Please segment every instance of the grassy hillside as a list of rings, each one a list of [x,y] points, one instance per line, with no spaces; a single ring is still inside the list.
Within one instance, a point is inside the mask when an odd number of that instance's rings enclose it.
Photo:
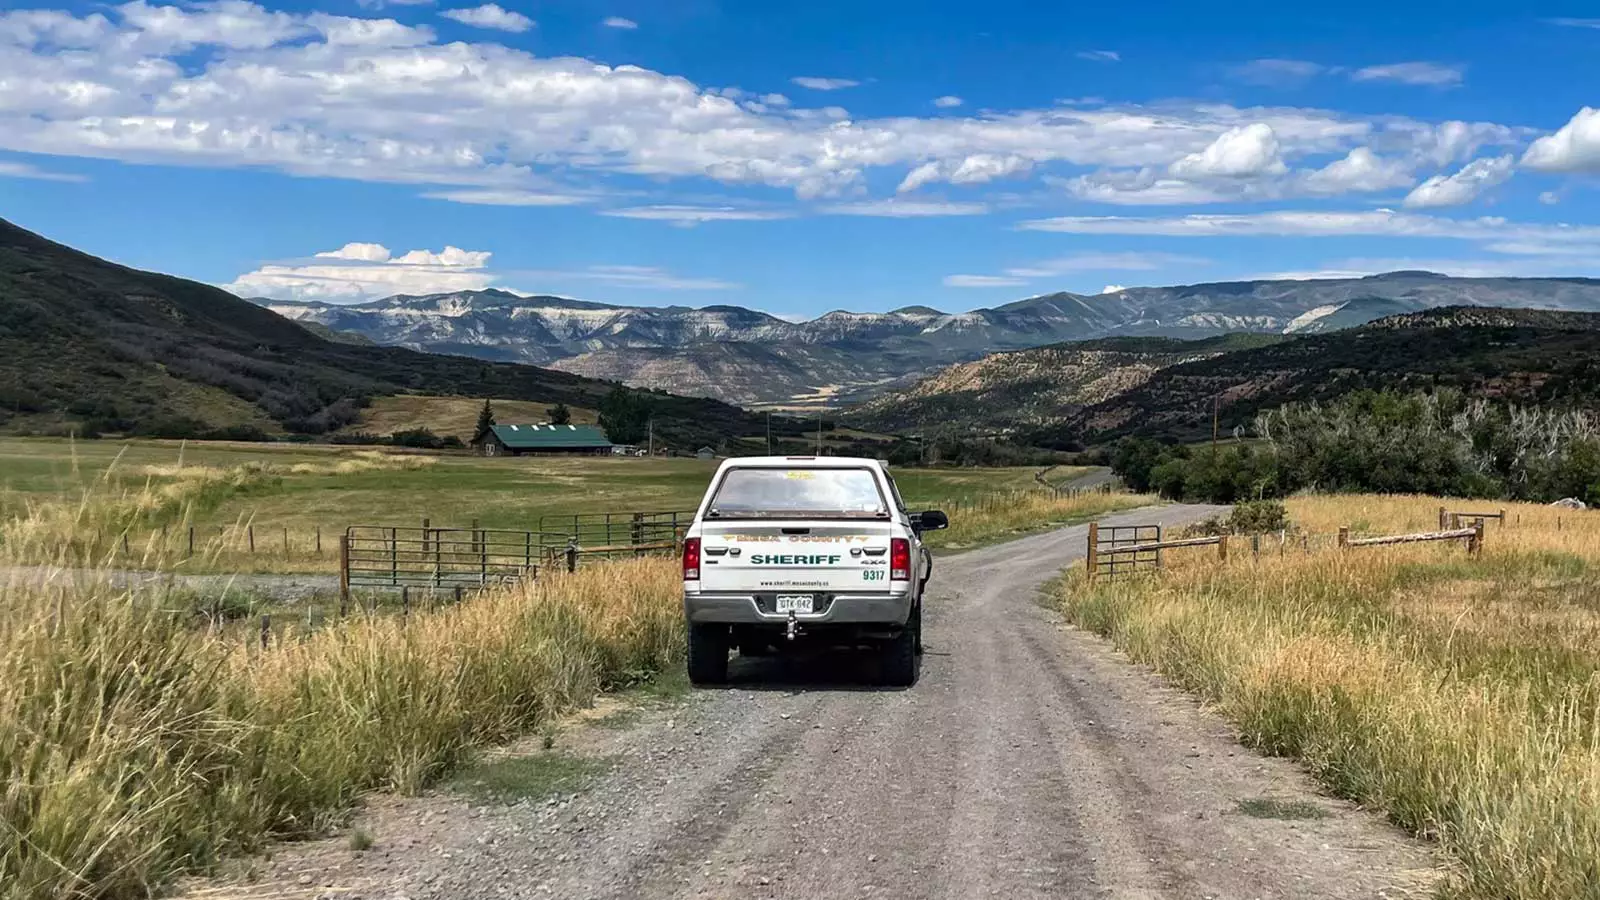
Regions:
[[[251,425],[270,430],[320,434],[350,425],[373,398],[410,393],[520,399],[593,410],[612,384],[540,368],[326,340],[270,311],[206,285],[111,264],[49,241],[0,219],[0,429],[72,424],[96,430],[119,431]],[[764,429],[764,421],[725,403],[652,393],[658,435],[676,444],[697,445]],[[796,433],[805,426],[786,419],[773,421],[779,434]]]
[[[1455,387],[1472,393],[1523,402],[1586,404],[1600,397],[1600,314],[1475,308],[1443,308],[1386,319],[1357,328],[1225,353],[1169,366],[1135,387],[1076,412],[1057,425],[1037,431],[1034,438],[1046,443],[1098,442],[1126,435],[1198,439],[1210,434],[1214,398],[1220,398],[1220,426],[1226,430],[1249,422],[1257,412],[1293,401],[1328,400],[1361,388],[1392,389]]]
[[[850,415],[850,421],[878,429],[940,433],[1010,431],[1043,427],[1060,422],[1085,407],[1099,403],[1138,387],[1164,368],[1233,351],[1270,345],[1286,340],[1278,335],[1240,333],[1193,341],[1156,337],[1119,337],[1067,343],[990,355],[976,361],[950,366],[904,390],[892,392],[861,405]]]

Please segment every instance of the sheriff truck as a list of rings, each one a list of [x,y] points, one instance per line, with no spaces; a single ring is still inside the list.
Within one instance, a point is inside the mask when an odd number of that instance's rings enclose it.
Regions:
[[[684,606],[688,624],[688,673],[693,684],[717,684],[727,680],[730,652],[736,648],[741,656],[766,655],[807,642],[873,648],[880,656],[883,681],[904,687],[914,683],[921,646],[922,600],[933,562],[921,539],[924,532],[949,527],[943,511],[909,512],[885,463],[870,458],[800,457],[729,458],[717,470],[684,540],[682,558]]]

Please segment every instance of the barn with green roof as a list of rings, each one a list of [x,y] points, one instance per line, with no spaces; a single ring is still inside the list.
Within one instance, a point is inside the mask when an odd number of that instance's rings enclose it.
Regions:
[[[551,455],[607,455],[613,453],[613,444],[599,427],[592,425],[513,424],[509,425],[496,424],[473,439],[472,445],[485,456]]]

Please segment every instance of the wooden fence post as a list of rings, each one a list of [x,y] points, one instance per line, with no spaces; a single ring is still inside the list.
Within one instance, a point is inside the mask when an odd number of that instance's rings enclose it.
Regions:
[[[255,546],[253,524],[253,523],[247,525],[247,531],[248,551],[253,555],[255,552]]]
[[[270,626],[271,618],[269,614],[261,615],[259,641],[261,650],[267,650],[269,646],[270,636]]]
[[[569,541],[566,551],[566,566],[569,573],[575,572],[577,566],[578,550],[578,546],[575,539]]]
[[[192,556],[194,551],[194,545],[195,529],[193,525],[191,525],[188,530],[188,554]]]
[[[402,586],[401,592],[402,606],[402,613],[403,621],[408,621],[410,612],[409,586]]]
[[[129,539],[127,531],[122,532],[122,551],[125,556],[129,554]]]
[[[1341,526],[1338,533],[1337,543],[1339,550],[1348,549],[1350,530],[1348,526]]]
[[[318,556],[322,555],[322,538],[320,525],[317,525],[315,531],[315,548]]]
[[[349,534],[341,534],[339,540],[339,614],[341,618],[347,614],[350,592],[349,552]]]
[[[1098,538],[1099,526],[1097,522],[1092,522],[1088,524],[1086,566],[1088,579],[1092,584],[1097,577],[1098,559]]]
[[[284,555],[287,560],[290,556],[290,540],[287,526],[283,526],[283,543]]]
[[[1252,556],[1259,559],[1260,551],[1260,533],[1255,533],[1251,535],[1251,546]]]
[[[1499,510],[1499,520],[1503,529],[1506,525],[1506,509],[1502,506]]]
[[[1469,538],[1468,547],[1469,556],[1478,556],[1482,550],[1485,526],[1484,520],[1478,519],[1473,527],[1473,535]]]
[[[1218,554],[1219,562],[1226,563],[1228,559],[1228,535],[1224,534],[1219,536],[1218,543]]]
[[[1448,530],[1448,518],[1446,506],[1441,505],[1438,512],[1439,530]]]

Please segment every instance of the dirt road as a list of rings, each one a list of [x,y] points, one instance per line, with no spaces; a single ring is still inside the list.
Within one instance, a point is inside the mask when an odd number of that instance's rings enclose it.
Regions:
[[[590,790],[537,806],[483,807],[449,796],[381,802],[368,816],[378,848],[359,858],[331,842],[278,857],[266,880],[309,896],[381,898],[948,898],[1356,898],[1425,896],[1431,856],[1371,816],[1314,793],[1292,764],[1243,751],[1220,721],[1091,637],[1071,630],[1036,601],[1036,589],[1084,551],[1080,526],[939,560],[925,626],[928,651],[918,685],[904,691],[857,687],[836,660],[788,665],[761,659],[735,660],[732,688],[703,691],[624,730],[590,729],[581,749],[615,758],[616,766]],[[1119,523],[1193,521],[1211,510],[1173,507],[1112,517]]]

